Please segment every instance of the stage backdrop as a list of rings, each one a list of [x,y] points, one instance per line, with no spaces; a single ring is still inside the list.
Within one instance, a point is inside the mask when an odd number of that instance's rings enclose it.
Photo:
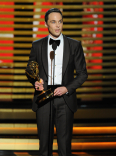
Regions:
[[[116,98],[116,36],[116,15],[115,0],[110,0],[110,3],[106,0],[98,1],[89,0],[89,3],[85,0],[73,0],[73,2],[70,0],[56,0],[56,2],[53,0],[50,1],[46,0],[40,0],[39,2],[36,0],[3,0],[5,1],[0,0],[0,101],[27,100],[31,102],[33,96],[33,89],[31,84],[27,80],[25,74],[25,70],[29,56],[30,51],[32,42],[45,36],[49,34],[48,33],[44,25],[44,15],[47,10],[54,7],[59,8],[63,13],[64,19],[63,34],[77,40],[80,40],[82,43],[84,51],[87,64],[88,74],[89,75],[87,81],[81,86],[83,87],[77,89],[77,99],[80,101],[98,101],[105,102],[108,100],[113,102]],[[75,77],[75,70],[74,75]]]

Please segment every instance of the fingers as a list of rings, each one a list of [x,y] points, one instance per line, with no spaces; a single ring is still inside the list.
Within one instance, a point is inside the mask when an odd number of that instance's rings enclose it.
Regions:
[[[39,83],[39,81],[36,81],[35,84],[35,88],[37,91],[41,91],[44,90],[43,83],[44,85],[44,82],[41,78]]]
[[[41,91],[45,89],[44,88],[43,86],[40,86],[36,88],[37,91]]]
[[[54,96],[61,96],[62,94],[59,88],[56,88],[54,91]]]
[[[55,89],[54,92],[54,96],[61,96],[67,92],[67,88],[65,87],[59,87]]]

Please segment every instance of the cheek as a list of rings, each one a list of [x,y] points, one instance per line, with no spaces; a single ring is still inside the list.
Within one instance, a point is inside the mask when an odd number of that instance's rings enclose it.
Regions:
[[[53,31],[54,29],[53,25],[52,27],[48,28]]]
[[[55,27],[53,27],[52,26],[51,31],[55,32]]]

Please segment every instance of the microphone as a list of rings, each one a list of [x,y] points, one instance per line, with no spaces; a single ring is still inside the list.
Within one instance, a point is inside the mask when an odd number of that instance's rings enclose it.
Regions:
[[[50,58],[51,58],[51,64],[53,59],[54,59],[54,66],[53,66],[53,85],[54,85],[54,73],[55,73],[55,50],[57,49],[57,46],[59,46],[60,43],[60,40],[57,40],[57,42],[51,39],[52,43],[49,43],[52,44],[52,49],[53,49],[53,52],[52,53],[50,53]],[[59,42],[57,43],[57,42]],[[52,72],[52,71],[51,72]]]
[[[53,86],[54,84],[54,79],[55,67],[55,51],[57,48],[57,44],[55,42],[52,44],[52,48],[54,51],[54,60],[53,73]]]
[[[54,51],[51,51],[50,54],[50,59],[53,60],[54,58]]]
[[[51,51],[50,53],[51,65],[51,86],[52,84],[52,62],[54,58],[54,51]]]

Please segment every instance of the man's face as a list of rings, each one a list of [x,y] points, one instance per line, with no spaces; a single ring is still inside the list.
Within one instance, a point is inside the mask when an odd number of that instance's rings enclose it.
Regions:
[[[54,13],[50,13],[48,16],[48,20],[46,24],[45,22],[45,25],[48,29],[49,33],[54,39],[59,37],[61,33],[63,25],[63,21],[62,17],[60,13],[52,12]]]

